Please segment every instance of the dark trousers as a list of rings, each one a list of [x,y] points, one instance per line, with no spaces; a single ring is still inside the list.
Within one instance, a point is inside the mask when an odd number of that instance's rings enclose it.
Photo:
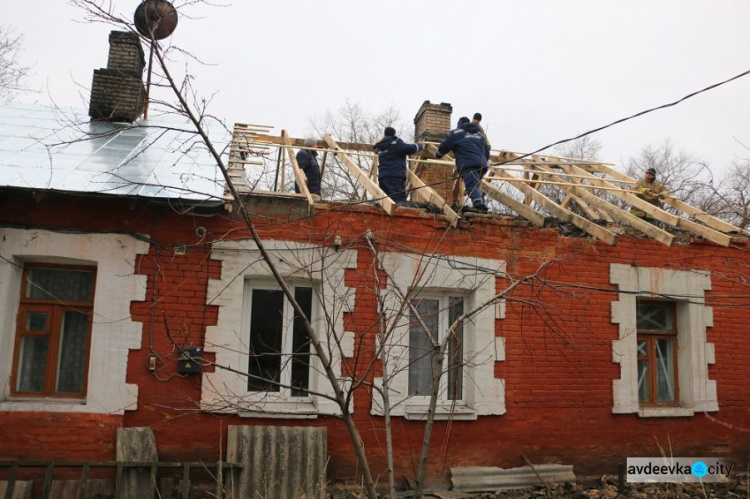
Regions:
[[[378,182],[381,189],[396,203],[407,201],[406,186],[406,181],[405,177],[379,177]]]
[[[466,194],[471,198],[474,207],[486,206],[479,186],[481,179],[486,169],[480,166],[466,166],[461,168],[459,172],[464,183]]]

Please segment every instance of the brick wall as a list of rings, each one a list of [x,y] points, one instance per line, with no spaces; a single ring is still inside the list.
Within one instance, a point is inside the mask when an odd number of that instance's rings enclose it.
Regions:
[[[532,274],[542,262],[549,262],[543,277],[559,289],[546,288],[541,280],[522,288],[507,302],[505,319],[495,321],[495,334],[506,339],[506,361],[495,364],[496,375],[505,380],[507,414],[470,421],[437,422],[433,436],[430,476],[436,481],[447,479],[449,467],[465,465],[522,466],[522,453],[535,462],[573,463],[577,473],[612,473],[626,456],[661,456],[660,445],[675,455],[733,456],[742,459],[750,453],[750,391],[750,344],[747,340],[746,280],[750,262],[746,246],[727,248],[700,242],[670,248],[650,240],[621,237],[613,247],[590,239],[561,237],[555,229],[533,229],[513,220],[496,217],[446,232],[444,221],[415,210],[401,210],[392,218],[375,208],[364,207],[355,211],[321,211],[313,217],[291,221],[266,218],[258,212],[257,227],[262,238],[330,245],[333,234],[341,235],[344,247],[358,251],[358,269],[347,271],[345,285],[357,288],[354,310],[345,317],[347,329],[357,333],[358,362],[349,364],[357,370],[374,358],[374,326],[378,318],[372,255],[363,235],[372,229],[378,250],[432,252],[506,260],[508,272],[515,277]],[[249,237],[239,223],[208,212],[179,214],[170,208],[111,199],[49,196],[38,205],[29,195],[11,194],[0,197],[1,223],[93,230],[113,230],[147,234],[153,242],[149,254],[140,257],[133,272],[148,276],[147,300],[131,304],[132,319],[143,323],[143,346],[129,356],[127,382],[139,384],[139,407],[122,418],[92,420],[86,413],[55,416],[0,413],[0,458],[44,459],[63,455],[110,458],[114,438],[113,425],[153,427],[162,460],[216,460],[231,424],[320,425],[328,426],[331,479],[350,477],[357,471],[347,433],[340,419],[324,417],[313,420],[249,419],[200,413],[197,403],[202,389],[200,376],[177,376],[175,345],[201,345],[206,326],[216,324],[217,308],[205,305],[208,278],[217,276],[221,266],[211,258],[210,240]],[[717,380],[720,411],[706,415],[678,418],[640,418],[634,414],[613,415],[612,381],[621,375],[612,358],[612,341],[618,338],[618,327],[610,321],[611,303],[617,299],[616,288],[608,282],[610,262],[679,270],[698,269],[712,272],[712,288],[705,296],[714,308],[714,327],[707,332],[716,349],[716,364],[709,366],[709,378]],[[375,474],[385,477],[383,418],[370,416],[371,392],[365,387],[355,394],[355,416]],[[394,419],[396,475],[414,476],[422,437],[423,422]],[[157,378],[146,370],[146,360],[152,346],[162,359]],[[205,226],[209,234],[205,240],[194,235],[196,225]],[[174,255],[174,245],[188,245],[185,256]],[[381,374],[378,363],[370,377]],[[45,445],[29,445],[31,437]],[[101,440],[92,440],[93,428]],[[575,289],[564,284],[587,286]]]

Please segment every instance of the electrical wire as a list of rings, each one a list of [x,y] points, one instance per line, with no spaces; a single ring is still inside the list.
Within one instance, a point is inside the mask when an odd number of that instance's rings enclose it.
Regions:
[[[588,131],[574,137],[555,142],[523,155],[506,161],[506,162],[513,161],[524,158],[564,143],[579,139],[635,118],[663,109],[675,106],[684,101],[703,93],[748,75],[750,73],[749,69],[737,75],[699,90],[686,95],[678,100],[642,111],[624,118],[619,119],[610,123]]]

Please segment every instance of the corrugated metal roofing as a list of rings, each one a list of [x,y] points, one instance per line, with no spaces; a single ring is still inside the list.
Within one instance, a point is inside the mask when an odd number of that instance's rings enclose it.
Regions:
[[[162,198],[178,198],[188,200],[221,200],[224,192],[224,181],[215,163],[197,135],[190,132],[191,126],[186,119],[175,116],[156,117],[130,125],[96,122],[89,122],[88,116],[84,113],[37,105],[12,103],[0,106],[0,187],[10,187]],[[219,149],[231,139],[229,135],[222,129],[218,135],[217,145]]]

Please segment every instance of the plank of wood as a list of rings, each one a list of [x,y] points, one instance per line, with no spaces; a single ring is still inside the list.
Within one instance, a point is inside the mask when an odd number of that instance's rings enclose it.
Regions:
[[[668,198],[663,202],[691,216],[697,220],[718,231],[750,235],[750,231],[745,231],[735,226],[702,211],[683,201],[676,198]],[[599,173],[603,173],[619,180],[628,180],[635,181],[631,177],[620,172],[604,164],[588,165],[588,169]]]
[[[216,481],[215,494],[216,499],[223,499],[223,490],[224,492],[223,483],[223,461],[217,461],[215,470],[216,468],[215,481]]]
[[[567,186],[562,188],[582,198],[597,209],[608,212],[614,218],[631,226],[636,228],[648,236],[668,246],[672,246],[675,236],[642,219],[620,208],[597,197],[591,193],[578,187],[572,186]]]
[[[572,201],[576,203],[584,212],[589,218],[598,219],[600,218],[610,222],[613,221],[607,212],[594,210],[583,200],[579,197],[569,192],[567,192],[561,206],[566,207]],[[576,185],[586,187],[581,180],[579,175],[572,175],[564,169],[565,177],[570,178],[572,183]],[[543,170],[538,173],[556,176],[552,178],[559,178],[564,181],[566,180],[560,176],[559,172],[551,171],[551,167],[546,165],[542,165]]]
[[[123,478],[123,471],[124,467],[123,462],[118,462],[117,464],[115,478],[115,499],[120,499],[120,494],[122,490]]]
[[[616,239],[616,235],[610,231],[560,206],[552,200],[540,192],[521,182],[509,181],[505,181],[523,193],[527,194],[544,209],[562,221],[572,223],[594,237],[608,244],[614,244]],[[488,181],[494,178],[489,176]]]
[[[322,183],[323,174],[325,170],[327,157],[328,153],[328,150],[324,150],[320,166],[320,173],[321,181]]]
[[[535,226],[539,227],[543,227],[545,217],[528,206],[506,194],[487,180],[483,178],[480,188],[489,196],[511,209],[519,215],[527,220]]]
[[[13,499],[15,490],[17,476],[19,467],[18,462],[14,462],[11,467],[4,498],[7,499]]]
[[[325,139],[330,148],[336,151],[340,159],[353,175],[356,181],[362,185],[379,205],[390,215],[394,213],[396,205],[377,184],[370,179],[366,175],[355,162],[351,160],[332,137],[327,133]]]
[[[185,463],[183,467],[183,475],[181,487],[181,495],[182,499],[188,499],[190,491],[190,463]]]
[[[228,164],[233,164],[252,165],[261,166],[265,164],[261,161],[253,160],[246,160],[234,158],[232,158],[228,160]]]
[[[527,171],[524,175],[524,181],[526,181],[531,189],[536,190],[539,184],[534,181],[539,177]],[[531,194],[526,193],[524,197],[524,203],[529,207],[533,199]]]
[[[287,151],[298,186],[301,192],[306,198],[310,207],[312,207],[315,202],[308,188],[306,175],[299,166],[293,151],[292,148],[288,148]],[[287,144],[287,145],[291,145],[291,140],[286,130],[282,130],[282,136]]]
[[[368,176],[371,180],[376,181],[377,177],[378,169],[378,156],[374,156]],[[367,194],[367,190],[363,189],[363,190],[360,200],[365,202]]]
[[[373,153],[373,145],[369,144],[365,144],[345,142],[336,142],[341,149],[346,150],[368,152]],[[284,141],[280,141],[279,137],[261,134],[258,134],[254,137],[259,141],[263,141],[274,144],[284,144]],[[292,138],[291,141],[293,146],[296,147],[304,146],[304,139]],[[327,140],[317,142],[319,146],[325,147]]]
[[[53,480],[54,474],[55,462],[50,462],[47,466],[44,481],[42,495],[42,499],[49,499],[51,494]]]
[[[569,186],[577,186],[585,189],[596,190],[603,190],[617,192],[622,192],[631,193],[633,190],[624,189],[617,187],[607,187],[593,186],[584,184],[580,184],[572,182],[567,182],[555,180],[543,180],[536,178],[524,178],[508,175],[496,175],[495,178],[500,179],[501,177],[519,182],[523,182],[529,184],[533,187],[538,184],[541,185],[546,184],[546,185]],[[507,172],[506,170],[496,166],[490,167],[490,171],[494,171],[500,169]],[[535,173],[531,169],[523,173]],[[557,173],[558,176],[563,173]]]
[[[81,479],[80,477],[78,488],[78,499],[84,499],[88,477],[90,465],[88,462],[85,462],[82,468]]]
[[[417,191],[422,193],[422,197],[426,202],[430,202],[440,207],[443,213],[449,221],[451,226],[456,227],[461,219],[461,218],[452,208],[432,187],[428,186],[412,171],[408,169],[408,177],[411,184]]]
[[[614,192],[613,195],[639,209],[651,215],[656,219],[673,226],[684,228],[700,236],[717,244],[727,247],[731,244],[731,237],[727,235],[678,216],[668,213],[640,198],[633,193],[624,193]],[[591,177],[590,181],[604,185],[611,185],[605,180],[595,176],[590,173]],[[575,166],[568,167],[576,172],[587,173],[585,170]]]

